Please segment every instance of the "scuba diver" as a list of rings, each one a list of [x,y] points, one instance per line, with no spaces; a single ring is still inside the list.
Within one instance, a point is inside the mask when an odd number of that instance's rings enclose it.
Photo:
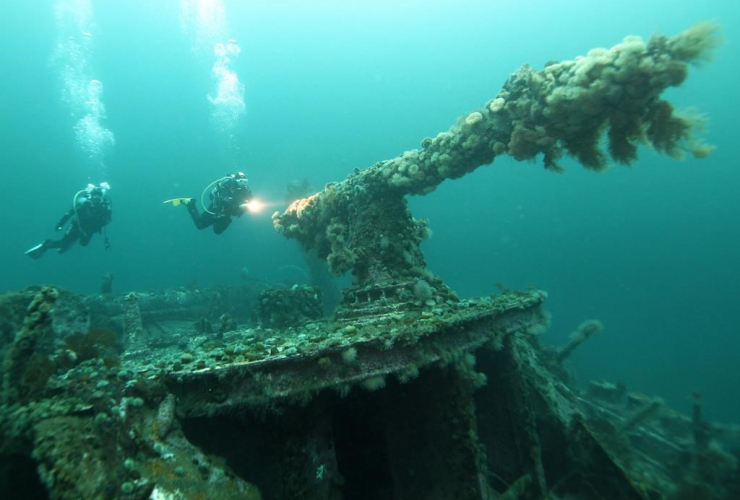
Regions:
[[[90,184],[84,189],[76,193],[73,198],[72,208],[59,220],[55,227],[56,231],[63,231],[65,224],[69,223],[63,237],[58,240],[45,240],[24,253],[34,259],[40,259],[48,249],[56,248],[59,254],[65,253],[77,240],[82,247],[88,245],[94,233],[100,233],[111,222],[112,208],[111,202],[107,195],[110,186],[106,181],[97,186]],[[104,240],[106,250],[110,250],[110,245],[106,233]]]
[[[176,206],[180,204],[185,204],[196,227],[201,230],[213,226],[214,234],[221,234],[230,226],[232,217],[239,217],[248,209],[248,205],[254,196],[248,186],[248,180],[243,172],[229,174],[213,182],[206,187],[201,196],[201,203],[204,207],[204,212],[199,214],[195,198],[178,198],[166,201],[163,203],[171,203]],[[209,194],[210,201],[207,209],[203,201],[206,191],[213,187]]]

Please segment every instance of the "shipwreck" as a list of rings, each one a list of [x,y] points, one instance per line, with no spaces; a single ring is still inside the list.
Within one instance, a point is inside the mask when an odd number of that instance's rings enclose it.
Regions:
[[[584,389],[573,388],[565,359],[580,343],[602,331],[599,321],[584,321],[567,347],[543,346],[538,335],[548,328],[545,290],[503,290],[486,298],[462,299],[427,268],[420,244],[428,234],[427,221],[415,220],[407,207],[407,195],[429,195],[442,181],[459,178],[505,154],[519,161],[541,159],[547,169],[560,170],[559,160],[567,154],[589,170],[636,160],[640,142],[672,156],[707,156],[712,149],[695,136],[696,118],[680,115],[660,94],[685,80],[690,65],[704,61],[718,42],[717,27],[704,22],[673,37],[628,38],[610,49],[595,49],[578,59],[516,70],[495,97],[413,151],[353,172],[344,180],[298,200],[272,218],[277,231],[300,244],[306,255],[326,262],[333,275],[353,274],[334,313],[325,316],[320,287],[273,288],[252,282],[241,287],[189,288],[121,294],[82,295],[52,287],[35,287],[1,296],[2,403],[0,407],[0,489],[12,498],[91,499],[420,499],[585,500],[734,499],[740,496],[739,458],[721,446],[737,438],[737,429],[704,421],[700,395],[694,395],[692,415],[686,416],[621,385],[597,380]]]

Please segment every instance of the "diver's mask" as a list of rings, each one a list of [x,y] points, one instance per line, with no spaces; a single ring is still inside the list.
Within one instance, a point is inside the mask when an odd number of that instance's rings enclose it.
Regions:
[[[103,182],[96,186],[90,182],[85,189],[86,192],[91,195],[104,196],[110,188],[110,186],[107,182]]]

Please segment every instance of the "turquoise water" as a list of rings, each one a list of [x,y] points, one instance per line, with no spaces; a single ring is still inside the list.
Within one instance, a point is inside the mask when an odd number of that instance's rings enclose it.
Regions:
[[[114,271],[116,291],[180,286],[195,280],[201,285],[241,283],[239,270],[246,266],[254,276],[278,282],[304,279],[292,266],[305,266],[295,245],[273,232],[269,215],[281,205],[286,182],[306,178],[316,189],[351,172],[418,146],[422,139],[449,128],[457,117],[492,99],[510,73],[526,62],[539,67],[549,60],[570,59],[594,47],[615,45],[626,35],[674,34],[703,19],[721,23],[726,40],[712,63],[693,70],[686,84],[666,95],[680,107],[695,106],[711,118],[706,140],[719,146],[710,159],[677,162],[644,149],[637,163],[595,175],[568,161],[565,175],[550,174],[537,163],[519,164],[506,157],[409,204],[417,218],[428,217],[435,236],[423,246],[430,268],[464,297],[492,294],[499,282],[511,288],[533,285],[548,290],[553,323],[544,341],[561,344],[583,319],[602,319],[606,332],[573,355],[580,379],[605,378],[624,381],[633,389],[664,397],[676,409],[688,410],[688,394],[702,389],[708,418],[740,421],[740,327],[736,316],[740,297],[740,175],[734,167],[738,125],[738,28],[740,9],[734,1],[710,0],[679,6],[670,1],[568,2],[533,1],[275,2],[203,1],[201,14],[184,12],[182,1],[59,1],[3,2],[0,8],[0,130],[4,242],[0,250],[0,288],[5,291],[45,282],[83,292],[97,292],[102,274]],[[113,251],[106,253],[99,236],[87,247],[33,261],[22,254],[27,248],[52,235],[53,225],[68,208],[74,193],[90,181],[111,183],[115,217],[109,231]],[[276,204],[260,215],[239,218],[222,236],[196,231],[183,208],[161,204],[167,198],[198,195],[208,183],[232,170],[245,170],[258,197]],[[213,54],[213,40],[225,44],[221,59]],[[221,5],[223,18],[212,17]]]

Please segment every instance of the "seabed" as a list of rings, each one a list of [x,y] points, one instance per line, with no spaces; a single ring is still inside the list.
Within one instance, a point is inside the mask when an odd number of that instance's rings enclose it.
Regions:
[[[687,486],[706,488],[713,496],[684,498],[730,498],[737,460],[709,442],[710,428],[699,413],[690,418],[622,387],[599,380],[580,393],[569,387],[570,373],[557,361],[559,349],[541,345],[538,336],[547,326],[546,294],[540,290],[510,291],[495,296],[430,305],[355,302],[334,320],[314,319],[292,313],[316,309],[298,302],[319,300],[310,287],[261,291],[249,288],[182,289],[143,294],[81,296],[67,291],[38,287],[2,296],[4,331],[18,330],[14,343],[6,346],[2,419],[3,490],[22,498],[137,498],[394,499],[665,498]],[[285,314],[294,324],[281,328],[243,327],[241,317],[253,322],[286,321]],[[271,307],[257,306],[272,298]]]

